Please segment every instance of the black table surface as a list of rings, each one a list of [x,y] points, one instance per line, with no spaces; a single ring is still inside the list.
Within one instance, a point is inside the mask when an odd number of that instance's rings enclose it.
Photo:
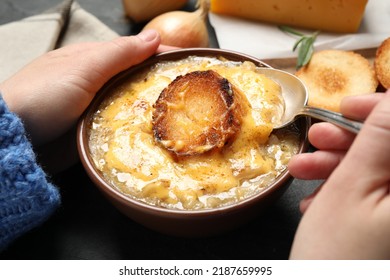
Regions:
[[[192,239],[167,236],[147,229],[124,216],[106,200],[89,179],[80,163],[51,179],[60,188],[62,196],[62,206],[46,223],[21,237],[0,255],[0,259],[55,259],[59,260],[88,259],[217,259],[263,259],[268,260],[287,259],[296,229],[301,218],[298,202],[319,184],[315,181],[303,181],[294,179],[289,188],[277,202],[265,212],[249,223],[233,231],[213,237]],[[124,16],[122,0],[78,0],[81,7],[95,16],[120,35],[129,35],[139,31],[140,26],[134,24]],[[62,0],[1,0],[0,5],[0,25],[39,13],[59,4]],[[211,28],[210,34],[212,47],[219,47]],[[192,10],[194,1],[190,1],[185,9]]]

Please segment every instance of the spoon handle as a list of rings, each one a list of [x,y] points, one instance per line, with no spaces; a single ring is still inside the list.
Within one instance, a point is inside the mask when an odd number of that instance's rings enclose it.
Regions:
[[[306,106],[304,107],[303,107],[299,114],[308,116],[322,120],[336,125],[356,134],[359,132],[363,124],[362,122],[361,122],[344,117],[342,114],[323,109],[314,107]]]

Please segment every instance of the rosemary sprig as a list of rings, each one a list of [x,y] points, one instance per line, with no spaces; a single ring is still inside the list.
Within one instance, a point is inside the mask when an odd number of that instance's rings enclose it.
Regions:
[[[319,33],[319,31],[317,31],[309,35],[305,34],[302,33],[294,29],[287,26],[279,26],[279,29],[282,31],[299,37],[293,47],[293,51],[299,50],[298,51],[298,55],[297,60],[296,69],[298,69],[304,66],[309,63],[310,60],[314,51],[314,43]]]

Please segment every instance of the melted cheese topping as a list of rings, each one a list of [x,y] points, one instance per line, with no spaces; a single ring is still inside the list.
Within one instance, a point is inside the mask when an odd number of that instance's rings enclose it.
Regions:
[[[284,111],[284,103],[279,85],[263,75],[256,72],[256,66],[249,62],[242,63],[227,61],[222,58],[189,57],[183,60],[162,62],[133,77],[120,87],[102,103],[92,122],[89,145],[96,166],[104,174],[109,182],[124,193],[150,204],[171,208],[192,210],[218,207],[236,202],[256,193],[267,186],[284,170],[291,156],[298,151],[298,132],[287,132],[280,135],[272,134],[273,123],[278,122]],[[240,98],[244,98],[248,113],[243,118],[240,131],[234,141],[217,152],[211,152],[189,157],[177,158],[155,142],[152,129],[152,119],[153,105],[163,89],[178,76],[192,71],[212,69],[224,77],[240,91]]]

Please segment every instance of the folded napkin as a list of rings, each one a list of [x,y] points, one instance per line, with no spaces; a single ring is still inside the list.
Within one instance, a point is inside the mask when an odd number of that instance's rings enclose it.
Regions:
[[[46,52],[62,46],[78,42],[111,40],[119,35],[113,31],[94,16],[80,7],[80,5],[72,0],[65,0],[59,5],[41,14],[25,18],[21,20],[5,24],[0,26],[0,36],[1,40],[0,49],[0,81],[4,80],[16,72],[30,61]]]

